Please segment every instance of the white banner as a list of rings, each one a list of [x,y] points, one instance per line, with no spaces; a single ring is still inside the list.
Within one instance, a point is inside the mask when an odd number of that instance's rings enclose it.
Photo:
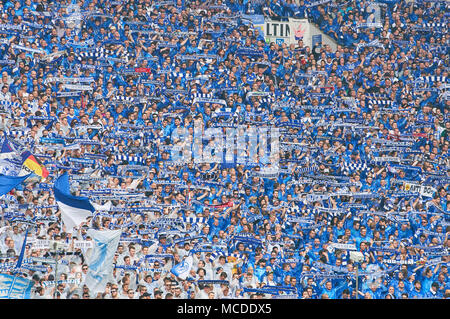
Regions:
[[[310,25],[308,19],[294,19],[290,18],[288,22],[284,21],[275,21],[269,19],[265,20],[264,35],[267,42],[274,42],[280,45],[283,43],[290,44],[297,44],[298,40],[303,39],[305,45],[311,46]]]
[[[434,188],[430,186],[423,185],[410,183],[404,183],[404,191],[418,192],[423,196],[429,197],[433,197],[433,195],[437,190]]]
[[[415,261],[411,259],[407,260],[399,260],[389,259],[385,259],[384,258],[383,263],[391,264],[410,265],[414,265],[415,263]]]
[[[31,248],[32,250],[37,249],[50,249],[50,240],[48,240],[38,239],[34,241],[30,241],[27,243],[31,244]]]
[[[91,240],[77,240],[75,241],[74,242],[74,249],[85,249],[94,248],[94,242]]]
[[[91,86],[87,85],[68,84],[64,84],[63,87],[64,89],[80,91],[90,90],[94,90],[93,89]]]

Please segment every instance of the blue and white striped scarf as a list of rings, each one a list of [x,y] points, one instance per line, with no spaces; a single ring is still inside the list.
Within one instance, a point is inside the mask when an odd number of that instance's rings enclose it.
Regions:
[[[118,154],[116,155],[115,156],[115,160],[121,161],[134,162],[143,164],[145,161],[143,157],[141,156],[134,156],[122,154]]]
[[[367,164],[367,162],[343,162],[343,167],[342,169],[347,172],[356,171],[367,171],[371,169]]]

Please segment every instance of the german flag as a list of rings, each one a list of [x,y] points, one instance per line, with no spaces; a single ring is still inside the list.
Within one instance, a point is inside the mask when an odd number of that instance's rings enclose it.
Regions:
[[[33,156],[28,150],[21,154],[23,162],[22,165],[22,169],[29,172],[29,173],[34,172],[34,173],[42,178],[46,178],[49,174],[48,170],[42,165],[40,161]]]

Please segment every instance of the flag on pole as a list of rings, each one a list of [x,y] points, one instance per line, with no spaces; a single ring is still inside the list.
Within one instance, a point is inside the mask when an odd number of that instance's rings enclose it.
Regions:
[[[26,244],[28,233],[29,227],[27,227],[25,234],[25,235],[21,250],[16,266],[16,269],[19,269],[21,266],[24,258],[25,252]]]
[[[113,262],[114,256],[117,249],[122,231],[121,229],[115,230],[106,230],[102,231],[89,229],[87,233],[94,241],[94,247],[87,259],[87,264],[89,268],[86,277],[85,283],[94,294],[98,292],[103,292],[107,283],[110,279],[114,267]]]
[[[46,178],[49,174],[48,170],[41,163],[37,158],[28,151],[26,151],[21,155],[22,159],[22,169],[20,173],[18,174],[21,175],[28,174],[34,172],[34,173],[42,178]]]
[[[54,184],[53,188],[56,202],[58,205],[61,212],[62,220],[66,227],[66,232],[73,233],[73,228],[78,226],[88,218],[88,217],[93,216],[94,208],[87,197],[74,196],[70,194],[69,175],[68,177],[67,171],[57,179]]]
[[[9,193],[9,192],[20,184],[32,174],[29,174],[25,176],[11,176],[0,174],[0,196]]]

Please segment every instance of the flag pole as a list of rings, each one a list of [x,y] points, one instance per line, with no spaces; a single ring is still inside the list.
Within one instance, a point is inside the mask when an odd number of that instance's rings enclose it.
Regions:
[[[28,225],[25,233],[25,237],[22,246],[20,254],[14,270],[14,277],[13,281],[10,286],[7,294],[7,298],[10,299],[12,290],[14,289],[14,286],[18,276],[19,272],[19,268],[21,267],[23,260],[26,243],[27,239],[28,231],[30,226],[29,227]]]
[[[354,263],[356,264],[356,299],[359,299],[359,284],[358,286],[359,279],[358,281],[359,277],[359,267],[358,263]]]
[[[55,291],[53,295],[53,299],[56,299],[57,286],[58,278],[57,280],[58,263],[58,253],[57,249],[58,247],[58,243],[55,241],[53,245],[53,246],[55,253]]]

